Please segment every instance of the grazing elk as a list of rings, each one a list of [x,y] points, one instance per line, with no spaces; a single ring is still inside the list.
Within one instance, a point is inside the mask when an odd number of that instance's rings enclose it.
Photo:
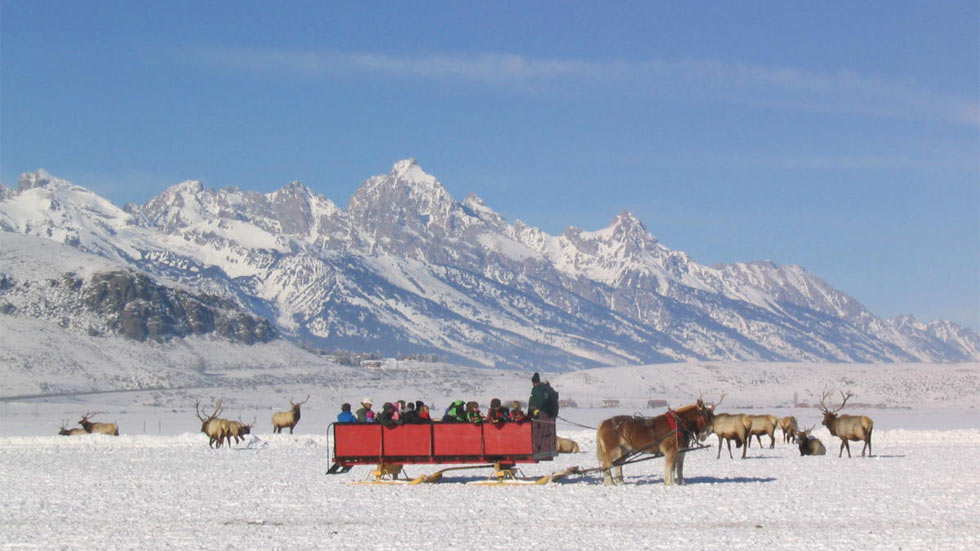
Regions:
[[[90,418],[102,412],[88,412],[82,416],[82,419],[77,423],[88,433],[96,433],[117,436],[120,434],[116,423],[111,423],[91,422]]]
[[[798,423],[794,416],[788,416],[779,419],[779,428],[782,430],[784,443],[797,442],[797,434],[799,431]]]
[[[309,394],[304,401],[295,404],[290,398],[291,410],[283,412],[277,412],[273,414],[272,419],[274,433],[280,433],[283,429],[288,427],[292,435],[293,429],[300,419],[301,415],[301,406],[307,402],[309,398]]]
[[[778,424],[778,419],[772,415],[749,415],[751,426],[747,444],[750,442],[752,436],[756,436],[760,449],[762,446],[761,435],[768,435],[770,439],[770,449],[774,448],[775,439],[774,436],[775,430]]]
[[[580,453],[580,448],[577,442],[573,441],[573,440],[561,437],[557,437],[557,441],[556,448],[559,453]]]
[[[718,436],[718,452],[716,459],[720,458],[723,439],[727,444],[730,458],[734,458],[731,451],[731,440],[736,440],[736,448],[742,447],[742,459],[745,458],[748,445],[747,440],[752,423],[747,415],[739,414],[734,414],[714,413],[715,408],[723,401],[725,394],[723,393],[717,402],[711,405],[710,408],[713,414],[711,431]]]
[[[255,423],[255,418],[251,424],[245,424],[239,416],[239,421],[228,421],[227,428],[228,430],[225,436],[229,447],[231,446],[231,439],[234,438],[236,445],[240,440],[244,440],[245,435],[250,434],[250,429]]]
[[[797,430],[794,436],[798,444],[799,451],[801,456],[818,455],[826,455],[826,449],[820,440],[810,434],[814,427],[813,426],[803,431]]]
[[[83,428],[79,428],[67,429],[68,420],[64,420],[57,435],[71,436],[78,435],[83,435],[90,434]]]
[[[862,457],[865,457],[865,448],[871,457],[871,440],[873,428],[873,420],[866,416],[838,415],[839,410],[843,409],[848,399],[852,397],[854,393],[841,391],[843,400],[840,406],[832,410],[824,404],[831,392],[825,391],[819,404],[824,416],[822,424],[827,427],[832,436],[836,436],[842,440],[839,454],[841,458],[844,448],[848,451],[849,459],[851,456],[848,441],[864,441],[865,445],[862,449]]]
[[[200,408],[200,404],[198,401],[195,406],[197,416],[202,423],[200,431],[209,437],[209,447],[216,448],[220,448],[224,440],[228,439],[230,443],[229,429],[228,427],[229,421],[225,419],[221,419],[217,417],[222,412],[222,400],[218,399],[215,404],[215,407],[212,413],[206,415]]]

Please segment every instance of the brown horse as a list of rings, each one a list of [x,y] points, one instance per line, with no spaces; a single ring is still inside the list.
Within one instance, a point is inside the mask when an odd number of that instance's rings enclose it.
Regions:
[[[604,485],[623,483],[622,466],[614,463],[628,453],[662,453],[665,458],[664,484],[684,484],[683,475],[684,454],[677,451],[688,447],[692,440],[705,437],[711,426],[712,411],[699,398],[697,403],[684,406],[652,418],[633,416],[616,416],[605,420],[598,426],[596,439],[597,457],[604,470]],[[613,469],[617,471],[614,478]]]

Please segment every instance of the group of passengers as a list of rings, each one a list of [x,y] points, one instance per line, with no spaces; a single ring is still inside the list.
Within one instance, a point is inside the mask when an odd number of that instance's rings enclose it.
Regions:
[[[337,417],[338,423],[377,423],[383,426],[392,427],[404,424],[424,424],[433,422],[429,407],[423,401],[409,402],[402,400],[384,403],[381,412],[377,413],[372,409],[373,403],[369,397],[361,401],[361,407],[352,413],[350,403],[343,403],[341,412]],[[485,416],[480,410],[478,402],[458,400],[453,401],[445,411],[440,422],[453,423],[472,423],[476,424],[487,422],[494,424],[509,422],[524,422],[527,418],[521,407],[520,402],[514,401],[510,409],[502,405],[500,398],[493,398]]]
[[[442,419],[443,422],[454,423],[468,423],[479,424],[485,422],[496,424],[507,422],[522,422],[528,419],[521,408],[520,402],[513,401],[511,410],[502,405],[500,398],[493,398],[485,417],[480,410],[479,405],[476,401],[465,402],[461,400],[454,401],[447,409]]]
[[[387,402],[383,404],[381,412],[377,413],[372,409],[373,405],[371,398],[365,398],[361,403],[361,407],[351,414],[351,404],[344,403],[337,418],[339,423],[378,423],[384,426],[391,427],[403,424],[423,424],[432,422],[429,411],[429,407],[422,401],[408,402],[401,400],[394,402]]]
[[[496,425],[507,422],[521,423],[530,418],[543,418],[556,417],[558,413],[558,395],[547,381],[542,381],[538,372],[531,377],[532,391],[528,403],[529,416],[525,414],[519,401],[514,401],[510,409],[502,405],[500,398],[493,398],[485,417],[480,409],[477,401],[454,400],[446,410],[441,421],[447,423],[469,423],[478,424],[486,422]],[[368,423],[375,422],[387,427],[392,427],[404,424],[423,424],[432,422],[429,411],[429,407],[420,400],[413,403],[402,400],[384,403],[381,413],[376,415],[372,408],[372,401],[366,397],[361,403],[361,407],[352,415],[350,403],[344,403],[337,421],[341,423]]]

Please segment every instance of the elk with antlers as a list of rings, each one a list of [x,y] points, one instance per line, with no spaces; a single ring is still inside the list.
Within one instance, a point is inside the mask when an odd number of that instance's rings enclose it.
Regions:
[[[864,441],[865,445],[862,449],[862,457],[865,457],[865,449],[871,456],[871,440],[873,428],[873,420],[866,416],[838,415],[839,410],[843,409],[848,399],[852,397],[854,393],[841,391],[843,400],[840,406],[832,410],[824,403],[832,391],[825,391],[820,401],[820,407],[824,416],[822,424],[827,427],[831,434],[841,439],[839,457],[841,457],[844,449],[847,449],[849,457],[851,457],[848,441]]]
[[[718,401],[707,407],[712,413],[711,431],[718,436],[718,452],[716,459],[720,458],[723,439],[727,444],[730,458],[734,458],[731,451],[731,440],[735,439],[737,448],[743,448],[742,458],[745,458],[748,445],[747,439],[752,425],[751,421],[747,415],[737,414],[714,413],[715,409],[724,399],[726,393],[722,393]]]
[[[220,448],[224,440],[228,439],[230,444],[228,420],[216,417],[222,412],[222,399],[216,401],[214,410],[209,414],[205,415],[204,411],[201,410],[199,401],[195,404],[196,414],[202,423],[200,431],[209,437],[209,447],[216,448]]]
[[[301,406],[307,402],[309,398],[309,394],[303,402],[295,403],[290,398],[291,410],[283,412],[277,412],[272,415],[272,422],[275,433],[280,433],[283,429],[288,427],[292,435],[293,429],[300,419],[301,415]]]
[[[102,412],[95,411],[97,412],[89,412],[83,415],[81,420],[77,423],[88,433],[96,433],[117,436],[120,434],[116,423],[111,423],[91,422],[90,418]]]
[[[826,449],[820,440],[810,435],[811,432],[815,426],[811,426],[810,428],[803,431],[796,431],[795,436],[801,456],[820,455],[826,455]]]

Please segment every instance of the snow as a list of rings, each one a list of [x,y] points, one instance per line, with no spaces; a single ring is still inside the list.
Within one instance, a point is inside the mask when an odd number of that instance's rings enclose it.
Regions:
[[[747,459],[716,458],[717,448],[690,452],[685,465],[686,486],[664,487],[662,459],[625,467],[625,486],[604,487],[598,474],[568,478],[552,485],[493,488],[466,484],[486,477],[486,471],[449,472],[439,484],[411,486],[357,485],[372,469],[360,466],[343,475],[325,475],[332,452],[327,427],[341,401],[355,402],[368,395],[376,402],[420,397],[440,409],[453,397],[525,399],[529,389],[527,374],[388,360],[381,368],[297,367],[266,371],[267,385],[249,379],[233,367],[213,374],[226,380],[225,388],[176,388],[0,401],[0,468],[4,489],[0,497],[0,549],[391,549],[601,549],[612,545],[624,549],[977,549],[980,543],[975,523],[980,506],[980,391],[980,364],[926,365],[742,364],[726,362],[598,369],[555,376],[544,374],[576,406],[563,409],[557,433],[578,441],[584,453],[559,456],[555,461],[521,466],[527,476],[539,476],[570,466],[595,467],[592,426],[612,414],[660,414],[664,408],[646,408],[645,398],[663,398],[676,407],[702,389],[710,402],[728,390],[719,410],[795,416],[827,445],[826,457],[802,457],[778,435],[775,449],[750,447]],[[844,385],[856,394],[845,412],[870,415],[875,420],[874,457],[837,458],[838,444],[821,425],[817,408],[787,406],[787,394]],[[224,396],[227,418],[258,419],[253,436],[230,449],[210,450],[192,409],[196,400],[208,401]],[[57,427],[96,409],[100,420],[118,422],[123,436],[58,437]],[[270,414],[311,393],[295,434],[271,435]],[[408,466],[411,477],[433,471],[437,466]],[[606,409],[595,405],[611,398],[622,399],[620,408]],[[305,379],[314,368],[327,372],[322,379]]]

